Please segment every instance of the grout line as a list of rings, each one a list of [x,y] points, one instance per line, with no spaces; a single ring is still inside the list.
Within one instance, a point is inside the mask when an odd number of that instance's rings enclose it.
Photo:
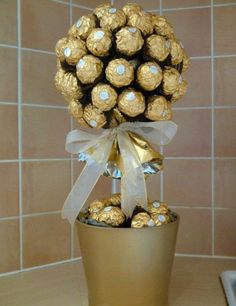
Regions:
[[[211,206],[205,207],[207,206],[201,206],[197,207],[199,206],[182,205],[178,205],[178,203],[173,204],[169,203],[168,202],[169,207],[176,209],[180,208],[181,209],[193,209],[197,210],[201,209],[206,210],[212,210]]]
[[[55,55],[55,52],[44,50],[39,49],[29,48],[22,47],[21,50],[23,51],[41,53],[51,55]]]
[[[169,156],[165,157],[165,159],[170,160],[211,160],[211,157],[172,157],[170,156],[168,157]]]
[[[61,0],[50,0],[53,2],[60,3],[58,4],[68,5],[73,7],[85,9],[89,10],[93,10],[94,9],[83,5],[77,4],[75,4],[69,1],[70,2],[66,2]]]
[[[16,220],[20,219],[19,218],[19,216],[9,216],[7,217],[0,217],[0,221]]]
[[[212,57],[217,58],[225,58],[236,57],[236,54],[225,54],[223,55],[215,55]]]
[[[61,210],[57,210],[59,211],[53,211],[43,212],[35,213],[23,214],[22,217],[24,218],[35,217],[51,215],[56,215],[61,213]]]
[[[163,15],[163,0],[159,0],[159,4],[160,12],[159,11],[160,15]]]
[[[26,103],[22,103],[22,106],[27,107],[45,108],[56,109],[63,109],[67,110],[67,107],[66,106],[54,105],[40,104]]]
[[[186,7],[170,8],[163,8],[163,10],[164,12],[173,11],[187,10],[196,9],[202,9],[211,8],[211,5],[203,5],[201,6],[192,6]]]
[[[11,48],[16,49],[19,47],[15,45],[12,45],[0,43],[0,47],[7,48]]]
[[[217,4],[213,4],[213,7],[221,7],[234,6],[236,5],[235,1],[234,3],[227,3]]]
[[[232,260],[236,260],[236,255],[235,257],[233,256],[223,256],[213,255],[215,256],[208,255],[194,254],[190,254],[176,253],[175,256],[178,257],[182,257],[197,258],[214,259],[223,259]]]
[[[8,106],[12,105],[13,106],[17,106],[18,104],[18,102],[13,102],[3,101],[1,102],[0,100],[0,105],[10,105]]]
[[[206,109],[211,110],[214,108],[215,109],[235,109],[236,107],[236,105],[230,105],[226,106],[228,105],[223,106],[212,105],[208,106],[204,106],[188,107],[174,107],[171,109],[176,110],[202,110]]]

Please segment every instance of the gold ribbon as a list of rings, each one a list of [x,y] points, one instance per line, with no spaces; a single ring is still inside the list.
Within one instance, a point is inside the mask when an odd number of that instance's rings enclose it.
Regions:
[[[120,165],[122,169],[121,186],[121,207],[126,216],[131,216],[136,205],[142,206],[143,208],[147,208],[147,196],[145,178],[142,167],[142,162],[146,160],[148,161],[153,157],[154,151],[147,150],[140,159],[140,150],[136,148],[148,146],[147,142],[158,146],[167,145],[173,138],[177,130],[177,125],[171,121],[160,121],[158,122],[126,122],[121,124],[117,127],[112,129],[102,130],[100,134],[93,134],[79,130],[74,130],[68,133],[66,141],[66,149],[69,153],[76,154],[85,152],[89,152],[90,157],[68,196],[64,204],[62,211],[62,218],[68,219],[71,224],[73,224],[97,182],[99,178],[103,173],[107,163],[112,153],[114,145],[118,146],[120,158]]]

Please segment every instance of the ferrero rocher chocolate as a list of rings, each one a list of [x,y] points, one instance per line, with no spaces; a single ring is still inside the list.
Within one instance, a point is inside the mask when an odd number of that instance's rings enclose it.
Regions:
[[[111,31],[113,31],[120,28],[125,25],[126,21],[126,17],[123,11],[119,9],[113,7],[109,7],[105,12],[100,18],[100,26],[105,29],[107,29]]]
[[[190,60],[188,56],[184,50],[183,55],[183,63],[182,72],[184,72],[188,69]]]
[[[119,207],[111,206],[107,206],[100,212],[98,217],[98,221],[103,222],[111,226],[118,226],[124,223],[125,221],[125,216],[124,214]]]
[[[82,126],[87,128],[92,127],[82,118],[76,118],[77,123]]]
[[[118,206],[121,204],[121,195],[120,193],[117,193],[113,194],[110,198],[109,197],[107,201],[111,204],[109,205]]]
[[[166,59],[170,52],[170,42],[164,38],[165,37],[158,35],[154,34],[147,38],[147,53],[154,59],[158,61],[163,61]]]
[[[109,62],[105,72],[106,73],[106,77],[109,82],[116,87],[121,87],[129,85],[133,80],[134,78],[134,69],[132,65],[126,60],[122,58],[118,58],[120,59],[116,59]]]
[[[136,214],[132,219],[131,223],[131,227],[134,228],[151,227],[155,226],[155,225],[154,221],[149,214],[145,212],[143,212]]]
[[[152,18],[151,14],[150,14],[146,12],[140,11],[129,16],[128,19],[128,25],[133,27],[137,27],[144,35],[149,35],[153,33],[153,27]]]
[[[138,115],[143,113],[145,109],[145,99],[142,93],[137,91],[132,88],[127,88],[129,89],[126,89],[119,95],[118,100],[118,106],[121,112],[131,117],[134,117]]]
[[[69,38],[66,37],[62,38],[56,43],[55,50],[57,58],[61,61],[61,62],[65,60],[64,50],[68,41],[68,39]]]
[[[165,67],[164,71],[163,72],[163,89],[165,94],[170,95],[174,94],[175,91],[178,90],[179,85],[182,81],[182,79],[179,73],[175,68],[169,67]]]
[[[70,28],[68,33],[69,37],[79,38],[84,39],[86,39],[92,30],[92,29],[96,27],[96,20],[94,15],[92,14],[87,15],[83,16]]]
[[[139,51],[140,51],[144,43],[141,33],[139,29],[135,27],[124,27],[116,33],[116,42],[117,50],[123,54],[129,56],[133,55]]]
[[[95,86],[92,90],[91,95],[93,105],[94,105],[102,111],[108,111],[114,107],[116,105],[117,99],[118,96],[116,92],[109,84],[99,83],[99,84]]]
[[[106,4],[99,5],[96,9],[95,7],[94,13],[99,19],[104,15],[107,13],[108,9],[110,9],[112,7],[111,4],[108,3]]]
[[[152,14],[152,19],[154,27],[155,33],[159,34],[163,36],[165,36],[169,38],[173,36],[173,29],[172,27],[164,16],[159,16]]]
[[[55,85],[58,90],[64,95],[67,101],[69,101],[73,99],[78,99],[82,97],[83,95],[80,87],[78,84],[76,76],[74,74],[67,72],[66,73],[63,69],[59,69],[61,70],[58,70],[55,76]]]
[[[162,214],[168,214],[168,207],[167,203],[158,201],[154,201],[150,203],[148,203],[148,211],[151,215]]]
[[[170,48],[171,60],[172,64],[175,65],[180,64],[178,63],[182,62],[184,54],[183,49],[180,43],[174,38],[170,39],[169,40],[170,44]]]
[[[91,203],[90,204],[88,209],[90,214],[93,213],[97,213],[101,211],[105,206],[106,208],[107,202],[107,200],[103,199],[105,200],[96,200]]]
[[[68,110],[69,114],[73,116],[75,119],[80,118],[84,117],[83,116],[83,109],[82,104],[74,100],[70,101],[70,102],[68,106]]]
[[[142,10],[142,9],[138,4],[134,3],[127,3],[122,9],[127,17],[129,17],[134,14],[137,13],[141,12]]]
[[[168,215],[164,214],[157,214],[153,216],[154,221],[156,226],[160,226],[164,224],[168,224],[170,221],[170,217]]]
[[[147,118],[151,120],[154,121],[171,120],[172,116],[171,103],[167,101],[165,97],[156,95],[149,97],[147,102],[148,102],[147,108],[145,112],[146,119]]]
[[[85,55],[79,60],[76,66],[77,74],[78,79],[84,84],[90,84],[92,83],[101,75],[103,67],[103,62],[99,59],[96,57],[92,55]]]
[[[126,119],[125,118],[118,108],[114,108],[113,111],[113,115],[116,120],[120,123],[122,123],[126,122]]]
[[[177,90],[174,93],[171,98],[171,102],[175,102],[180,99],[186,94],[187,88],[187,82],[184,80],[182,80],[182,81],[179,85]]]
[[[162,71],[160,67],[157,63],[153,62],[147,62],[139,66],[139,67],[137,71],[137,80],[141,87],[146,90],[149,91],[151,91],[157,88],[160,84],[162,80]]]
[[[96,128],[100,128],[104,126],[105,125],[107,121],[105,116],[102,111],[98,109],[98,108],[91,104],[89,104],[84,108],[83,119],[88,123],[90,127]]]
[[[99,28],[96,28],[92,30],[88,37],[86,41],[86,44],[88,49],[93,55],[101,57],[108,55],[110,49],[112,44],[111,37],[111,33],[107,30]]]
[[[85,42],[80,39],[75,39],[71,40],[68,40],[63,52],[64,53],[64,57],[66,61],[69,65],[76,65],[76,64],[87,52]]]

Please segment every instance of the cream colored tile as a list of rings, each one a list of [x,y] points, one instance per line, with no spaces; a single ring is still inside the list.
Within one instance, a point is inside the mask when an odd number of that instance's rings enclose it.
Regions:
[[[170,0],[163,0],[163,8],[180,8],[196,6],[200,6],[209,5],[211,4],[210,0],[174,0],[176,1]]]
[[[17,1],[15,0],[1,0],[0,3],[0,43],[16,45],[17,43]]]

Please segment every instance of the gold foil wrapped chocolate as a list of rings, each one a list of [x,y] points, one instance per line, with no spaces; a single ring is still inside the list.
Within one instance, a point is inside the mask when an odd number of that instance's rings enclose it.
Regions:
[[[146,46],[147,44],[147,53],[154,59],[158,61],[163,61],[166,59],[170,52],[170,42],[164,38],[165,37],[158,35],[154,34],[147,38]]]
[[[65,48],[68,41],[68,38],[66,37],[62,38],[56,43],[55,49],[55,52],[57,57],[61,62],[65,60],[64,51]]]
[[[74,74],[67,72],[67,74],[64,70],[60,69],[61,70],[58,70],[55,76],[55,85],[58,90],[63,94],[68,101],[69,101],[73,99],[78,99],[82,97],[83,95],[80,87],[78,84],[76,76]]]
[[[94,213],[98,213],[107,206],[108,203],[107,200],[103,199],[101,200],[96,200],[94,201],[90,204],[88,209],[90,214]]]
[[[171,60],[172,64],[175,65],[179,64],[183,60],[184,52],[182,47],[180,43],[174,38],[170,39],[169,40],[170,44],[170,48]]]
[[[129,16],[127,25],[134,27],[136,27],[145,35],[149,35],[153,33],[153,28],[152,17],[150,13],[140,11]]]
[[[89,104],[84,108],[83,119],[88,123],[90,127],[96,128],[100,128],[104,126],[107,122],[105,115],[104,116],[103,112],[93,105]]]
[[[119,95],[118,100],[118,106],[121,112],[131,117],[134,117],[138,115],[143,113],[145,109],[145,99],[142,93],[137,91],[132,88],[127,88],[129,89],[126,89]]]
[[[69,65],[76,65],[76,64],[87,52],[85,42],[80,39],[75,39],[71,40],[68,40],[63,52],[64,53],[64,57],[66,61]]]
[[[170,217],[168,215],[164,214],[155,214],[157,215],[153,216],[153,220],[154,220],[156,226],[159,226],[170,223]]]
[[[70,102],[68,106],[68,110],[69,114],[73,116],[75,119],[80,118],[84,117],[83,116],[83,109],[82,104],[77,101],[73,100],[71,101]]]
[[[148,212],[153,216],[155,216],[157,214],[168,214],[168,207],[167,203],[158,201],[155,201],[148,203]]]
[[[155,32],[156,33],[160,35],[165,36],[168,38],[171,38],[173,35],[173,29],[172,27],[164,16],[159,16],[152,14],[152,20]]]
[[[113,7],[110,5],[112,4],[106,3],[108,4],[103,4],[98,6],[98,7],[95,8],[94,13],[99,19],[106,14],[107,14],[108,10]]]
[[[177,90],[174,93],[171,98],[171,102],[175,102],[180,99],[186,94],[187,88],[187,82],[184,80],[182,80],[182,81],[179,85]]]
[[[84,84],[90,84],[92,83],[101,75],[103,67],[103,62],[99,59],[96,57],[92,55],[85,55],[79,60],[76,66],[77,74],[78,79]]]
[[[126,17],[123,11],[119,9],[113,7],[109,7],[105,12],[100,18],[100,26],[105,29],[112,31],[116,30],[122,27],[126,24]]]
[[[183,53],[183,63],[182,72],[184,72],[189,68],[189,64],[190,60],[188,56],[184,50]]]
[[[121,87],[129,85],[133,80],[134,78],[134,69],[132,65],[126,60],[122,58],[121,58],[110,61],[105,71],[107,80],[113,85],[118,88]]]
[[[165,94],[170,95],[174,94],[175,91],[178,90],[179,85],[182,81],[182,79],[179,73],[175,68],[169,67],[165,67],[164,71],[163,72],[163,89]]]
[[[165,97],[163,96],[162,96],[155,95],[148,98],[148,104],[145,113],[146,118],[151,119],[149,120],[156,121],[171,120],[172,116],[171,103],[167,101]]]
[[[68,33],[69,37],[77,38],[86,39],[92,30],[93,29],[96,27],[96,19],[94,15],[93,14],[89,14],[84,16],[83,16],[70,28]]]
[[[113,111],[113,115],[116,120],[120,123],[122,123],[126,122],[126,119],[125,118],[118,108],[114,108]]]
[[[160,84],[162,80],[162,71],[160,67],[157,63],[153,62],[146,62],[139,67],[137,71],[137,80],[141,87],[146,90],[149,91],[151,91],[157,88]]]
[[[111,33],[107,30],[99,28],[96,28],[92,30],[88,37],[86,41],[86,44],[88,49],[93,55],[101,57],[108,55],[110,49],[112,44],[111,35]]]
[[[90,128],[90,125],[82,118],[78,118],[80,117],[76,118],[77,123],[83,127],[88,128]]]
[[[136,214],[132,219],[131,223],[131,227],[134,228],[152,227],[155,226],[155,222],[154,221],[149,214],[145,212],[143,212]]]
[[[99,83],[92,89],[91,96],[93,105],[94,105],[102,111],[108,111],[114,107],[116,105],[118,96],[116,92],[109,84]]]
[[[142,10],[141,6],[137,5],[139,4],[133,3],[127,3],[122,9],[127,17],[129,17],[134,14],[137,13],[141,12]]]
[[[119,207],[110,206],[106,206],[99,214],[98,219],[99,222],[103,222],[111,226],[118,226],[124,223],[125,221],[125,216]]]
[[[107,201],[111,204],[109,205],[118,206],[121,204],[121,194],[119,193],[114,193],[116,194],[112,194],[112,195]]]
[[[141,33],[139,29],[135,27],[124,27],[116,33],[116,42],[117,50],[123,54],[129,56],[133,55],[139,51],[140,51],[144,43]]]

